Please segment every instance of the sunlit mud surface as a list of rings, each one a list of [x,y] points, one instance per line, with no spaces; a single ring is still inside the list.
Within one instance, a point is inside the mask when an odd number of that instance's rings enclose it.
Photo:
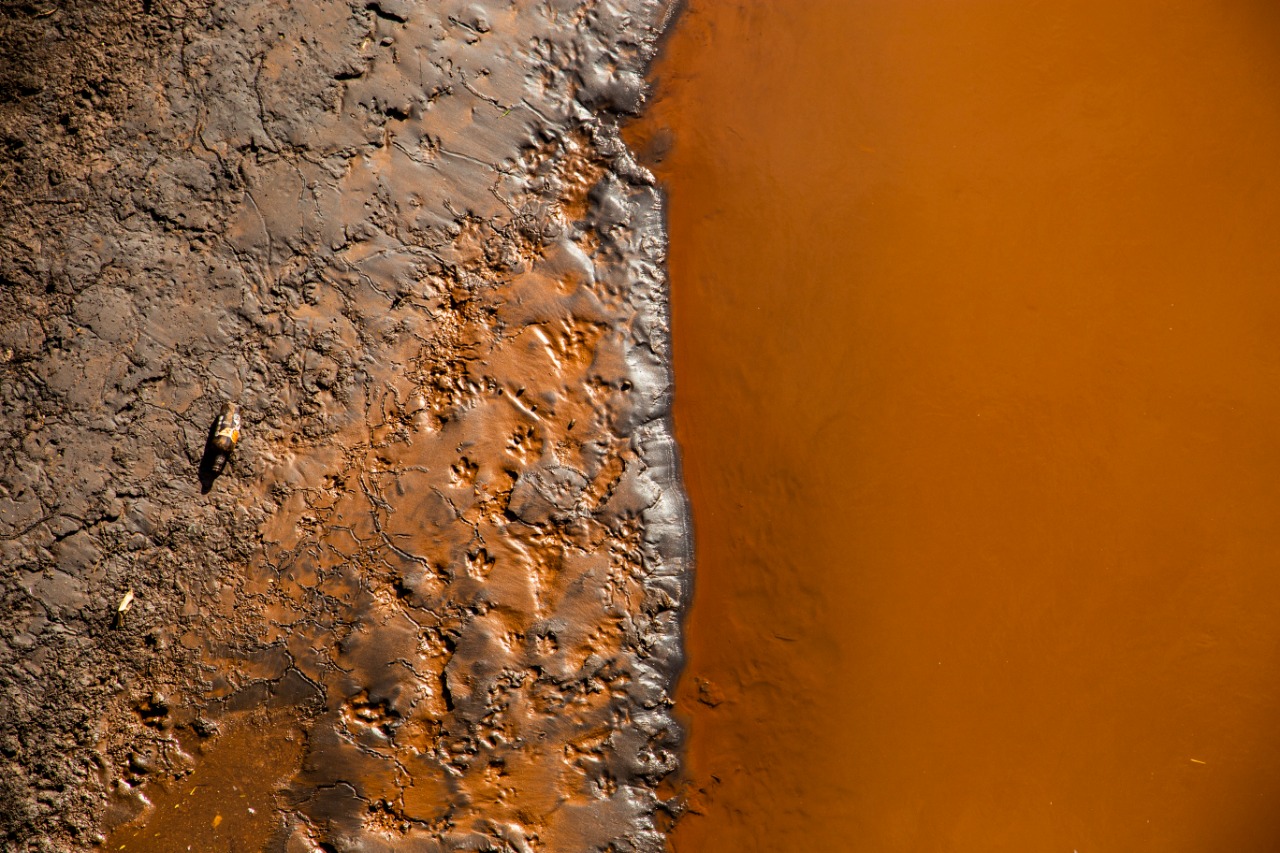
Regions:
[[[94,48],[43,84],[8,66],[2,118],[8,146],[2,320],[6,439],[0,509],[8,614],[3,622],[0,829],[11,849],[362,851],[660,851],[671,811],[658,786],[676,768],[681,737],[669,711],[688,576],[686,516],[667,419],[670,393],[663,214],[652,178],[621,144],[616,123],[644,103],[644,70],[671,10],[660,2],[441,3],[229,2],[106,4],[98,18],[69,6],[5,12],[33,46],[72,34]],[[210,465],[210,425],[225,400],[238,401],[244,420],[239,446]]]
[[[657,69],[659,100],[631,136],[669,189],[677,425],[696,524],[698,571],[679,706],[691,716],[687,777],[690,808],[673,833],[676,851],[1273,851],[1280,845],[1280,539],[1280,287],[1280,25],[1273,4],[1257,2],[690,2]]]

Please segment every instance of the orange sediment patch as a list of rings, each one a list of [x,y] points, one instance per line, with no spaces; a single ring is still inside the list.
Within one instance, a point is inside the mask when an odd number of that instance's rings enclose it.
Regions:
[[[105,845],[105,850],[132,853],[171,853],[190,849],[209,852],[259,850],[280,826],[276,797],[299,768],[306,743],[297,721],[287,715],[259,713],[223,719],[220,733],[204,742],[190,744],[193,772],[148,790],[152,805],[139,819],[116,830]]]

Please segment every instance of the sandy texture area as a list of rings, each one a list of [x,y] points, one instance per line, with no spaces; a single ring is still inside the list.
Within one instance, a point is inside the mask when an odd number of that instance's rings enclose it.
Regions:
[[[669,813],[657,790],[676,765],[680,734],[669,713],[689,571],[687,519],[668,422],[670,383],[661,196],[618,138],[617,122],[644,104],[644,71],[671,10],[662,2],[201,2],[64,2],[0,4],[0,444],[0,837],[11,850],[170,850],[659,850]],[[221,470],[209,464],[210,425],[226,400],[242,406],[244,436]]]

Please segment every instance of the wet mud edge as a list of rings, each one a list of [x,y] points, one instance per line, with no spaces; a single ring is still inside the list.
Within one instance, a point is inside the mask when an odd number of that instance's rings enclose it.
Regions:
[[[0,62],[0,592],[0,839],[12,850],[171,849],[185,835],[202,850],[660,850],[678,804],[659,792],[677,764],[681,733],[670,712],[691,569],[688,515],[669,420],[671,379],[662,197],[618,136],[618,124],[644,107],[644,73],[673,8],[661,2],[440,3],[208,2],[0,3],[0,27],[12,48]],[[226,401],[241,405],[243,439],[210,477],[209,427]],[[258,761],[242,785],[219,769]]]

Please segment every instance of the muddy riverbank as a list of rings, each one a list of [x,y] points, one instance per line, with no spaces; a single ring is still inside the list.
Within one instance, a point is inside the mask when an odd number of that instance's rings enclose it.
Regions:
[[[660,196],[617,136],[617,121],[643,103],[643,72],[670,11],[663,3],[552,3],[523,7],[462,3],[138,3],[4,5],[4,59],[0,367],[4,404],[0,515],[6,617],[0,625],[0,734],[3,757],[0,827],[11,850],[81,849],[224,850],[661,850],[668,811],[657,790],[676,765],[680,734],[669,713],[688,569],[685,512],[668,425],[669,354]],[[218,478],[198,476],[212,420],[225,400],[241,404],[244,435]]]

